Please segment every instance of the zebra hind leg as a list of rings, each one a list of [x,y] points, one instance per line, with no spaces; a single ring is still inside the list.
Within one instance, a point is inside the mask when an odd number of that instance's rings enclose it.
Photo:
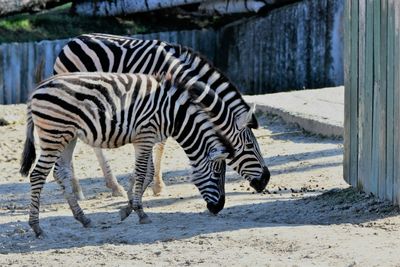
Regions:
[[[110,166],[107,159],[104,154],[101,148],[94,148],[95,153],[98,160],[100,164],[104,177],[106,181],[106,186],[112,190],[112,196],[116,196],[114,197],[120,196],[125,197],[127,196],[125,191],[123,187],[119,184],[116,178],[113,174]]]
[[[55,141],[52,143],[44,143],[41,139],[41,149],[40,156],[32,171],[30,175],[31,197],[30,209],[29,214],[29,219],[28,223],[34,232],[37,237],[41,237],[44,235],[43,231],[40,226],[39,222],[40,202],[40,198],[41,192],[46,181],[46,179],[52,168],[54,166],[60,155],[60,151],[63,151],[65,146],[62,143]]]
[[[72,176],[72,185],[73,191],[75,195],[78,200],[84,200],[85,198],[81,187],[79,181],[76,176],[74,171],[73,158],[73,151],[75,147],[76,143],[76,139],[74,139],[66,146],[65,150],[61,153],[60,157],[57,161],[56,166],[57,164],[57,168],[53,170],[53,177],[54,177],[56,181],[58,181],[67,173]]]
[[[28,223],[34,232],[37,237],[43,237],[43,231],[40,226],[39,223],[40,196],[47,177],[57,158],[56,155],[43,154],[42,152],[39,159],[30,175],[31,195],[31,199],[29,215],[29,219]]]
[[[54,177],[63,190],[64,197],[65,197],[69,205],[75,219],[79,221],[84,227],[90,227],[90,219],[88,219],[82,210],[78,203],[76,195],[76,184],[74,187],[74,179],[72,166],[71,161],[74,148],[76,144],[76,139],[73,139],[66,147],[61,154],[60,157],[55,164],[54,173]]]
[[[162,178],[161,163],[164,150],[165,142],[163,142],[155,145],[153,149],[154,155],[154,184],[152,188],[154,196],[159,196],[165,189],[165,184]]]

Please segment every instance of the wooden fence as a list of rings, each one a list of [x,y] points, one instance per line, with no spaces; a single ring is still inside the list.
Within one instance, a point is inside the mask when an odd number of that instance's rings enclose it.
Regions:
[[[344,52],[345,64],[345,132],[344,177],[347,182],[360,189],[374,194],[382,198],[391,200],[395,203],[400,203],[400,114],[400,0],[347,0],[345,10],[345,48]]]
[[[297,89],[325,87],[343,85],[342,34],[342,19],[344,0],[306,0],[277,9],[264,16],[256,17],[228,25],[217,30],[202,30],[158,33],[135,36],[146,39],[158,39],[190,46],[206,55],[219,68],[227,74],[243,93],[250,94],[258,94]],[[57,40],[34,43],[22,43],[0,44],[0,104],[7,104],[25,102],[29,91],[34,88],[36,81],[51,75],[54,61],[62,47],[69,40]]]
[[[251,18],[241,23],[226,26],[219,31],[219,41],[221,55],[216,58],[216,65],[226,72],[240,87],[242,92],[250,94],[259,94],[267,92],[278,92],[304,88],[317,88],[343,85],[343,61],[342,57],[343,45],[343,37],[342,21],[344,6],[344,0],[304,0],[292,5],[273,10],[266,16],[262,18]]]
[[[63,40],[47,41],[24,43],[10,43],[0,45],[0,104],[12,104],[25,102],[30,91],[35,88],[35,84],[39,81],[52,75],[54,62],[62,48],[68,42],[68,38]],[[190,47],[206,55],[210,60],[214,60],[216,44],[216,33],[212,30],[194,30],[192,31],[166,32],[138,35],[134,35],[133,37],[144,39],[158,39],[174,43],[179,43]]]

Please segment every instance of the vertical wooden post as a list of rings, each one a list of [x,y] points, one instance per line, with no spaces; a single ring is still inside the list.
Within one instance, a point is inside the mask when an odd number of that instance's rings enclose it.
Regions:
[[[400,1],[394,0],[361,0],[359,1],[346,1],[345,14],[345,31],[348,31],[345,40],[345,141],[344,168],[344,177],[346,181],[360,189],[390,200],[396,203],[400,202],[400,140]]]

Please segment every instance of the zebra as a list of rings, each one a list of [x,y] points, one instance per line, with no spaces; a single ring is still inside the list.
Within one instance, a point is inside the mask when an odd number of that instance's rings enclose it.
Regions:
[[[74,38],[65,45],[59,54],[54,65],[54,74],[85,71],[103,71],[108,72],[158,74],[165,72],[171,73],[173,78],[179,81],[184,80],[189,83],[199,81],[206,84],[205,88],[212,90],[226,103],[226,107],[231,110],[232,115],[238,119],[247,113],[245,127],[241,128],[234,125],[225,125],[225,131],[231,132],[232,142],[235,148],[235,156],[227,163],[243,177],[249,181],[251,186],[258,192],[264,190],[270,178],[270,173],[264,161],[257,141],[251,129],[258,128],[258,122],[249,105],[245,102],[236,86],[210,62],[201,55],[187,47],[157,40],[144,40],[127,37],[104,34],[85,34]],[[153,191],[157,196],[164,186],[160,167],[164,144],[162,143],[155,147],[155,173]],[[107,182],[113,190],[114,194],[118,195],[118,183],[113,175],[105,157],[101,150],[96,148],[96,154],[101,164]],[[80,195],[82,191],[80,187],[75,190]],[[225,118],[221,118],[217,123],[223,123]],[[77,185],[78,183],[74,176]]]
[[[28,102],[27,134],[21,161],[20,174],[27,176],[36,157],[33,132],[36,127],[41,151],[38,161],[30,174],[31,192],[31,200],[29,216],[29,224],[38,238],[44,233],[39,225],[40,194],[50,170],[54,167],[54,177],[59,184],[74,216],[85,228],[92,224],[80,207],[73,191],[71,161],[73,151],[78,138],[92,146],[102,148],[116,148],[131,142],[135,149],[135,169],[128,190],[128,206],[120,211],[121,219],[125,219],[133,210],[138,214],[140,223],[152,222],[143,210],[142,197],[144,191],[153,178],[154,172],[152,158],[152,148],[154,144],[170,137],[174,138],[186,152],[193,170],[192,179],[207,204],[208,210],[216,215],[223,207],[225,202],[224,182],[225,178],[225,159],[233,155],[233,147],[212,123],[207,115],[215,105],[219,105],[222,100],[215,98],[211,105],[207,102],[209,97],[199,96],[183,88],[184,84],[176,84],[169,78],[157,78],[151,75],[137,74],[93,73],[74,73],[57,75],[41,83],[32,93]]]

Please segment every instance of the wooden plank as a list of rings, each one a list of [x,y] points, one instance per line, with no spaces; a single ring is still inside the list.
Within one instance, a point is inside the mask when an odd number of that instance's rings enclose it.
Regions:
[[[351,53],[351,7],[351,1],[345,1],[344,20],[344,67],[345,85],[344,108],[344,148],[343,171],[343,177],[346,182],[350,184],[351,180],[350,170],[351,166],[350,156],[351,152],[350,141],[350,121],[351,93],[351,76],[350,69],[351,59],[350,61]],[[300,51],[297,51],[298,56]]]
[[[372,176],[372,143],[373,131],[372,127],[373,113],[373,97],[374,79],[373,75],[374,69],[374,59],[373,61],[374,51],[373,41],[374,19],[374,0],[367,0],[366,4],[365,25],[365,74],[365,81],[364,96],[361,102],[364,111],[363,126],[361,134],[362,138],[361,143],[361,149],[360,154],[362,154],[363,168],[364,190],[371,193],[373,189],[372,181],[375,179]]]
[[[11,74],[12,84],[11,94],[12,98],[12,103],[20,103],[21,89],[21,61],[20,63],[21,57],[21,44],[17,43],[13,43],[10,48],[11,48],[10,59]]]
[[[373,41],[372,45],[373,53],[373,90],[372,97],[373,105],[371,106],[372,110],[372,144],[371,167],[372,170],[369,185],[370,183],[370,189],[373,194],[380,197],[384,196],[384,191],[380,194],[380,189],[385,189],[385,169],[384,167],[386,158],[384,153],[381,153],[382,149],[384,152],[386,143],[385,136],[386,125],[385,124],[386,115],[382,108],[386,103],[386,93],[385,89],[381,87],[381,33],[380,29],[381,19],[381,1],[374,1],[370,4],[373,10],[373,34]]]
[[[351,44],[350,73],[351,77],[350,90],[350,170],[351,184],[358,187],[358,115],[359,109],[358,100],[359,82],[358,84],[359,74],[358,64],[359,56],[359,34],[358,36],[359,27],[358,23],[359,19],[359,4],[357,0],[352,0],[351,7]]]
[[[394,90],[394,114],[393,118],[394,126],[394,164],[394,169],[393,192],[394,201],[396,204],[400,204],[400,166],[399,162],[400,158],[399,154],[400,152],[400,132],[399,134],[400,126],[399,122],[400,118],[400,100],[399,102],[400,92],[399,88],[400,84],[400,27],[400,2],[395,0],[394,5],[395,28],[395,32],[394,63],[394,75],[395,79]]]
[[[29,95],[32,90],[34,90],[36,84],[35,83],[35,63],[34,65],[35,59],[35,55],[34,44],[32,43],[28,43],[28,57],[29,59],[27,65],[28,76],[27,77],[27,92],[26,99],[28,99]]]
[[[387,78],[386,74],[387,58],[387,23],[388,15],[387,4],[387,0],[380,0],[380,21],[378,21],[380,29],[380,42],[379,44],[380,58],[378,57],[380,68],[379,67],[380,74],[379,78],[380,84],[380,105],[379,109],[380,111],[380,115],[378,119],[380,122],[380,128],[377,129],[380,131],[379,146],[379,153],[381,160],[379,164],[378,181],[378,195],[382,198],[386,198],[387,164],[387,114],[386,110],[387,106]]]
[[[21,84],[20,83],[21,88],[21,92],[19,100],[20,103],[25,103],[28,89],[27,91],[28,84],[27,86],[28,76],[28,60],[29,62],[28,53],[28,43],[20,43],[20,51],[21,49],[20,60],[21,64],[20,68],[21,72],[21,80],[20,78]]]
[[[0,45],[0,104],[4,104],[4,79],[5,75],[3,67],[5,66],[4,61],[4,45]]]
[[[395,80],[394,71],[394,54],[395,32],[394,7],[394,0],[389,0],[388,3],[387,16],[388,14],[387,29],[387,54],[386,73],[387,87],[386,124],[386,137],[387,141],[386,154],[387,161],[386,162],[386,195],[387,199],[393,199],[393,194],[394,160],[394,116],[394,78]]]
[[[10,60],[11,48],[12,44],[7,44],[6,43],[4,53],[5,51],[4,59],[5,57],[4,66],[4,103],[7,104],[12,104],[12,84],[11,80],[12,74],[12,68]]]
[[[371,177],[372,133],[372,108],[373,103],[372,99],[373,89],[373,10],[372,1],[368,0],[365,2],[361,1],[359,6],[360,10],[359,23],[360,26],[359,31],[359,155],[358,159],[359,163],[359,177],[358,175],[359,188],[364,190],[370,193],[371,188],[370,181],[371,181]]]

